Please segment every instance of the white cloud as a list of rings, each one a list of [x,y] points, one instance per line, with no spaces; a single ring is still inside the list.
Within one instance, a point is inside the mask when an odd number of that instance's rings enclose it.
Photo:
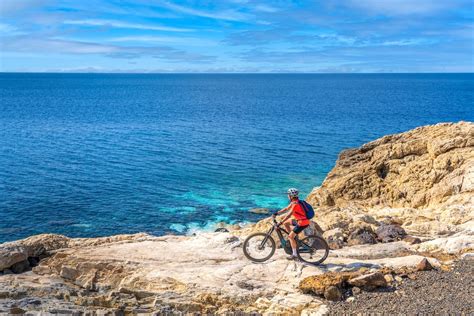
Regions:
[[[257,11],[265,12],[270,13],[276,12],[279,10],[276,8],[268,5],[262,4],[257,4],[253,9]]]
[[[177,12],[195,16],[203,17],[220,20],[237,21],[243,21],[248,20],[249,16],[243,13],[231,10],[228,10],[216,12],[212,12],[204,11],[175,4],[169,2],[165,2],[164,5],[167,8]]]
[[[181,32],[190,32],[194,31],[193,29],[162,26],[132,23],[125,22],[113,20],[91,19],[87,19],[83,20],[67,20],[62,23],[72,25],[95,26],[100,26],[120,28],[131,29],[154,30],[158,31]]]
[[[424,39],[400,39],[402,40],[397,40],[387,41],[380,43],[380,46],[406,46],[421,45],[432,44],[435,42]]]
[[[4,43],[3,49],[6,51],[17,52],[27,52],[36,51],[60,53],[89,54],[102,54],[113,53],[117,51],[117,47],[92,43],[70,41],[51,39],[37,39],[25,37],[21,37]]]
[[[108,39],[108,41],[113,42],[130,42],[153,43],[163,43],[178,44],[182,44],[190,46],[214,46],[219,44],[219,42],[208,39],[205,39],[193,37],[179,37],[157,36],[149,36],[143,35],[145,36],[129,36],[117,37]]]
[[[350,5],[376,14],[397,15],[426,14],[437,12],[457,6],[455,2],[464,2],[462,1],[424,0],[353,0],[349,0]]]
[[[4,34],[8,34],[13,33],[17,31],[17,28],[11,25],[3,23],[0,23],[0,32]]]
[[[62,39],[46,39],[26,37],[17,37],[3,43],[2,51],[6,52],[23,53],[37,52],[56,54],[81,54],[100,55],[113,58],[126,59],[137,59],[145,56],[160,59],[171,62],[179,62],[183,61],[192,62],[208,62],[215,59],[215,56],[204,55],[177,49],[165,46],[120,46],[109,44],[105,44],[79,41]]]
[[[24,9],[28,8],[37,7],[45,4],[51,1],[45,0],[1,0],[0,3],[0,12],[2,16],[9,14],[15,13]]]

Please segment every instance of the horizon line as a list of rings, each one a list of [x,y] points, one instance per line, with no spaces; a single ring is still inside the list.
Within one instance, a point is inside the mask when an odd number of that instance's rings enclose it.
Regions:
[[[474,71],[446,72],[139,72],[105,71],[60,71],[0,71],[0,74],[132,74],[130,75],[137,74],[205,74],[322,74],[330,74],[332,75],[337,74],[343,75],[372,74],[474,74]]]

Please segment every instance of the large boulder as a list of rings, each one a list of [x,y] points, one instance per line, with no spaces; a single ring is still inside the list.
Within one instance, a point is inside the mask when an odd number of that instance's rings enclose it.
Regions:
[[[375,232],[378,240],[385,243],[390,242],[398,241],[403,239],[407,235],[405,231],[401,226],[397,225],[382,225],[377,228]]]
[[[380,272],[375,272],[356,277],[349,280],[349,284],[356,287],[363,288],[367,290],[371,290],[378,287],[383,287],[387,286],[387,282],[384,276],[385,275]]]
[[[348,245],[352,246],[355,245],[370,244],[374,244],[377,242],[375,233],[373,231],[370,226],[363,226],[355,229],[351,232],[349,236],[347,241]]]
[[[34,262],[40,259],[48,256],[57,249],[66,248],[69,246],[69,238],[61,235],[49,234],[42,234],[40,235],[36,235],[22,240],[0,244],[0,271],[7,269],[10,269],[16,273],[20,273],[27,270],[29,268],[30,262]]]
[[[344,283],[348,281],[352,277],[360,274],[353,272],[330,272],[325,274],[310,276],[302,280],[299,284],[299,289],[304,293],[309,294],[313,294],[323,296],[327,288],[332,287],[332,286],[342,288]]]
[[[24,261],[28,259],[27,251],[24,247],[12,245],[10,246],[1,246],[0,244],[0,271],[2,271],[11,267],[15,264]]]
[[[331,250],[332,248],[333,250],[342,248],[345,243],[345,235],[343,229],[339,228],[334,228],[323,233],[323,237],[327,242]]]

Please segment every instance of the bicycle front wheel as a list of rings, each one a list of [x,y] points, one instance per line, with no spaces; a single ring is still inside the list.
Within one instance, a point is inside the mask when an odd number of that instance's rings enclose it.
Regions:
[[[274,239],[270,236],[264,233],[256,233],[251,235],[244,241],[243,248],[244,253],[247,258],[252,261],[257,262],[264,262],[272,257],[276,249],[276,245]]]
[[[329,253],[329,247],[326,241],[321,237],[314,235],[310,235],[298,241],[298,250],[297,255],[300,260],[309,264],[317,265],[323,262],[327,257]]]

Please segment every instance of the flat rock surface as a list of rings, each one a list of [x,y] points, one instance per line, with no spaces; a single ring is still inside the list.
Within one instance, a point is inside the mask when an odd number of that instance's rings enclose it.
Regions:
[[[332,251],[323,265],[313,266],[286,260],[286,254],[279,248],[269,261],[259,264],[252,263],[243,254],[242,243],[245,236],[239,237],[229,232],[219,233],[201,233],[195,236],[171,236],[155,237],[143,234],[116,236],[106,239],[68,239],[68,247],[55,250],[51,256],[43,260],[31,272],[0,276],[0,288],[4,289],[4,294],[0,293],[0,311],[7,311],[14,306],[25,306],[33,310],[48,310],[75,306],[79,309],[86,307],[90,309],[106,308],[114,310],[121,308],[132,312],[137,310],[158,311],[170,311],[224,313],[229,310],[250,313],[316,313],[325,309],[322,298],[301,293],[298,289],[299,282],[305,277],[333,271],[356,271],[361,268],[378,269],[383,267],[416,266],[424,257],[417,254],[406,254],[408,244],[401,242],[390,244],[363,245]],[[25,302],[24,298],[36,298],[42,304],[32,304]],[[439,261],[430,257],[432,266],[439,266]],[[45,235],[47,241],[54,236]],[[42,237],[34,236],[38,241]]]
[[[425,271],[416,273],[417,278],[413,280],[407,279],[400,285],[396,288],[389,288],[375,292],[362,292],[355,296],[355,300],[348,302],[341,302],[329,303],[329,315],[356,314],[377,314],[382,311],[388,315],[414,315],[418,314],[431,315],[474,315],[474,259],[466,258],[456,263],[452,271]]]

